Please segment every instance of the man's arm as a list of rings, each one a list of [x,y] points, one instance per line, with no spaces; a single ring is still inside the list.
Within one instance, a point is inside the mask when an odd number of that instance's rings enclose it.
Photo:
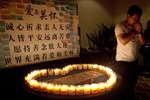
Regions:
[[[131,30],[131,32],[130,30],[128,34],[123,33],[118,35],[117,36],[118,39],[122,45],[125,45],[132,40],[132,39],[136,33],[134,30]]]

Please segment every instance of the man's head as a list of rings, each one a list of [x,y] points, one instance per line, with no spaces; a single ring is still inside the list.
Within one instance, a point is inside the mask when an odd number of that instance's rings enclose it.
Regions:
[[[132,26],[137,23],[139,23],[140,19],[142,15],[142,9],[137,5],[134,5],[130,6],[127,12],[127,20],[129,25]]]

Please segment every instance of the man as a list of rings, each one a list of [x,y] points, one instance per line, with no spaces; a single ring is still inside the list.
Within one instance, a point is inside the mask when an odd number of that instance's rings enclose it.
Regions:
[[[147,26],[145,30],[143,36],[144,34],[145,40],[145,44],[141,46],[141,48],[139,49],[140,53],[143,55],[143,59],[144,63],[143,61],[144,66],[143,67],[143,71],[146,72],[145,74],[150,72],[150,20],[148,21],[147,22]]]
[[[145,42],[142,32],[142,26],[140,22],[140,19],[142,15],[142,9],[137,5],[133,5],[131,6],[130,6],[127,12],[127,16],[126,19],[122,22],[116,25],[115,30],[115,35],[117,40],[116,57],[116,64],[117,64],[116,68],[116,72],[122,77],[123,81],[122,85],[121,86],[122,90],[124,93],[125,94],[123,98],[130,100],[132,99],[130,98],[125,98],[125,97],[129,97],[133,96],[134,88],[134,87],[136,83],[137,78],[138,64],[138,54],[139,50],[138,43],[144,44]]]

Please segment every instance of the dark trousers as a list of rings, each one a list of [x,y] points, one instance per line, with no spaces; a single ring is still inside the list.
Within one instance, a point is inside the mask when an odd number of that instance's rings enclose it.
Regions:
[[[131,62],[117,61],[116,64],[116,70],[115,70],[117,74],[119,74],[122,78],[123,81],[121,85],[120,86],[121,93],[122,97],[122,99],[127,100],[133,100],[134,94],[133,96],[135,86],[137,81],[138,73],[139,71],[138,60],[134,60],[136,61]]]

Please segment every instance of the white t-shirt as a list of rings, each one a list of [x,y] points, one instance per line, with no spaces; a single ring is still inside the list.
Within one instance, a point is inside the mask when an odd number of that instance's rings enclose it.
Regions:
[[[136,60],[138,57],[138,37],[136,34],[133,39],[125,45],[122,45],[118,39],[117,37],[117,41],[116,56],[116,61],[125,61],[130,62]],[[120,34],[128,34],[131,29],[132,28],[128,26],[124,23],[126,22],[122,22],[122,23],[116,25],[115,30],[115,36],[119,35]]]

